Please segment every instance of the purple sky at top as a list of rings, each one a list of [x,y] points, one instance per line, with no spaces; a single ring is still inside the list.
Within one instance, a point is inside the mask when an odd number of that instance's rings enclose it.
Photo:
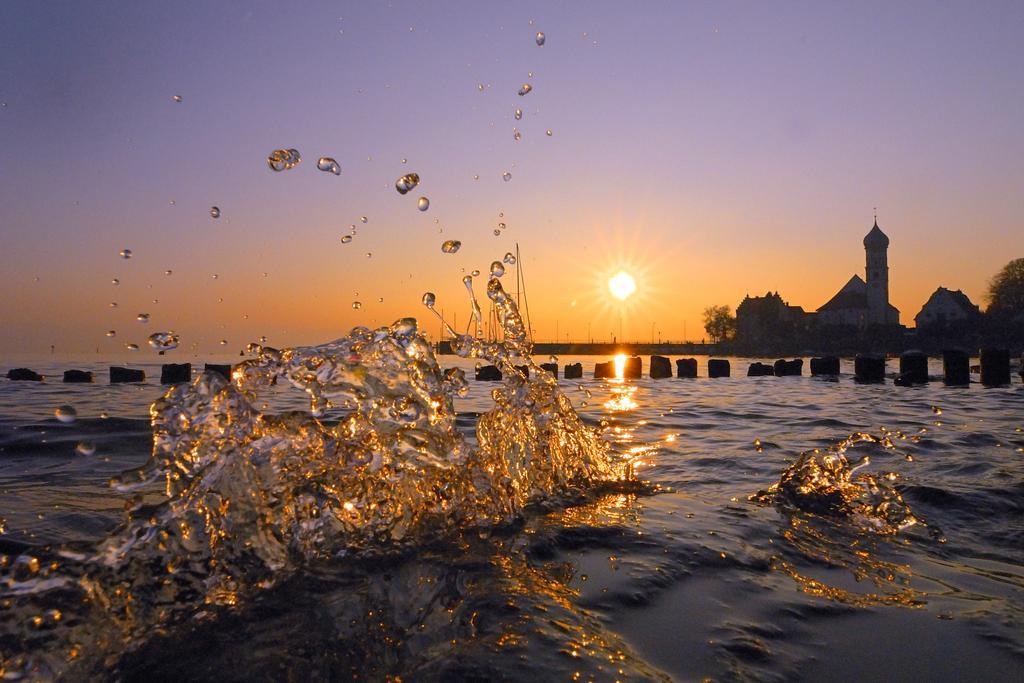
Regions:
[[[0,4],[0,292],[0,351],[69,350],[114,352],[156,330],[173,328],[201,350],[240,346],[264,333],[275,343],[313,343],[338,336],[355,324],[383,324],[403,315],[425,316],[419,297],[428,289],[464,323],[467,310],[460,277],[521,245],[537,338],[606,338],[622,324],[626,338],[699,336],[702,307],[777,289],[791,302],[813,311],[863,266],[862,237],[870,227],[873,206],[890,238],[891,296],[907,324],[937,285],[963,289],[980,304],[987,279],[1009,259],[1024,255],[1024,3],[950,3],[498,3],[10,2]],[[621,267],[636,274],[640,291],[626,306],[610,302],[602,283]],[[271,173],[265,156],[279,146],[298,148],[304,161],[291,171]],[[423,178],[412,196],[398,196],[393,181],[410,170]],[[343,168],[340,177],[316,171],[317,156],[334,156]],[[458,255],[441,254],[444,238],[464,242]],[[418,195],[430,197],[430,211],[415,210]],[[340,243],[352,223],[359,232],[350,244]],[[535,90],[521,98],[515,92],[527,81]],[[133,321],[142,311],[152,314],[148,326]],[[533,42],[537,29],[548,36],[543,48]],[[117,257],[125,246],[136,254],[129,262]]]

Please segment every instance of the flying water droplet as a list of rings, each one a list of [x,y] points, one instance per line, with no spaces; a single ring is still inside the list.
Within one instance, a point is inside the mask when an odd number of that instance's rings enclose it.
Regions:
[[[516,262],[516,258],[511,252],[507,252],[503,258],[503,262],[508,265],[514,265]]]
[[[418,200],[417,207],[419,211],[424,212],[428,210],[430,205],[430,202],[428,198],[422,195]]]
[[[422,297],[422,302],[424,306],[431,309],[435,306],[436,298],[434,292],[425,292]]]
[[[79,455],[86,456],[92,456],[96,451],[96,447],[94,443],[90,441],[81,441],[76,445],[75,450]]]
[[[496,236],[500,236],[501,234],[501,230],[497,228],[496,227],[493,231],[493,234]]]
[[[340,239],[343,244],[346,244],[351,242],[353,238],[352,235],[343,235]]]
[[[441,249],[443,253],[452,254],[457,252],[461,247],[461,242],[457,240],[447,240],[442,243]]]
[[[175,349],[179,345],[180,339],[178,335],[170,331],[168,332],[156,332],[150,335],[147,340],[149,345],[154,349],[158,351],[166,351]],[[135,346],[136,350],[139,347]]]
[[[507,182],[511,180],[512,175],[509,171],[505,171],[502,176],[503,180]]]
[[[519,107],[514,110],[514,116],[515,120],[521,120],[522,116],[522,111]]]
[[[366,252],[366,257],[368,258],[372,258],[372,252]]]
[[[73,423],[77,418],[77,411],[73,406],[67,405],[61,405],[55,411],[55,417],[61,422],[67,424]]]
[[[168,269],[164,271],[165,276],[171,276],[173,273],[174,272],[170,269]]]
[[[142,323],[148,323],[150,319],[150,315],[147,313],[140,313],[136,315],[136,320]]]
[[[268,166],[274,171],[277,172],[293,168],[301,162],[301,154],[293,148],[290,149],[280,149],[276,150],[269,155],[267,159]]]
[[[132,343],[125,343],[125,348],[130,351],[137,351],[139,348],[138,344]]]
[[[352,304],[352,308],[357,310],[362,308],[362,303],[358,301],[354,301]]]
[[[478,91],[483,93],[486,87],[485,84],[481,83],[478,83]]]
[[[336,160],[330,157],[320,157],[317,164],[317,168],[323,172],[333,173],[335,175],[340,175],[340,167]]]
[[[521,138],[521,134],[519,130],[517,128],[513,128],[513,136],[514,140],[518,142]]]
[[[221,339],[218,343],[222,346],[226,346],[228,343],[229,342],[225,339]]]
[[[181,95],[174,95],[172,98],[175,103],[180,103],[184,100],[183,99]]]
[[[360,219],[360,221],[364,224],[368,223],[368,217],[366,216],[362,216]]]
[[[502,277],[505,273],[505,269],[502,263],[498,261],[493,261],[490,267],[490,275],[493,277]]]
[[[120,257],[126,260],[132,258],[132,251],[129,249],[122,249],[119,253]]]
[[[475,270],[471,271],[471,275],[474,277],[476,277],[480,275],[480,271],[477,269],[473,269]]]
[[[216,206],[211,206],[209,213],[211,218],[215,219],[219,218],[221,214],[221,210]]]
[[[550,137],[553,134],[551,129],[547,129],[546,134],[546,135]]]
[[[116,336],[116,330],[108,330],[106,334],[106,336],[111,338]]]
[[[532,86],[528,83],[524,83],[519,90],[518,93],[519,96],[524,96],[533,90]]]
[[[546,41],[546,37],[543,32],[537,31],[535,38],[536,44],[539,46],[543,46]]]
[[[402,176],[396,180],[395,185],[397,191],[402,195],[404,195],[413,189],[419,184],[420,178],[418,174],[414,173],[410,173]]]

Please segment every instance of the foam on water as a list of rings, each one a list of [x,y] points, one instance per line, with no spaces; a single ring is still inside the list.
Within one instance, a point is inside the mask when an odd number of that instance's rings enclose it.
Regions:
[[[412,317],[378,329],[356,328],[347,336],[323,345],[279,350],[252,344],[255,357],[235,367],[231,382],[207,372],[190,384],[174,387],[152,405],[153,452],[148,464],[113,481],[119,489],[138,494],[121,529],[94,548],[62,548],[43,561],[26,552],[2,569],[3,600],[9,611],[1,643],[5,675],[44,678],[87,675],[112,664],[152,636],[207,608],[236,605],[255,593],[275,585],[311,562],[401,552],[467,527],[489,528],[515,520],[529,504],[547,499],[577,496],[602,484],[624,484],[633,478],[629,462],[614,455],[596,430],[585,426],[548,373],[516,371],[516,363],[530,364],[531,345],[515,304],[493,277],[486,288],[505,333],[500,343],[452,333],[455,352],[499,365],[506,380],[493,391],[494,407],[478,420],[475,446],[457,429],[453,399],[467,388],[462,369],[440,369],[431,347]],[[272,414],[260,411],[261,397],[274,385],[287,382],[309,395],[311,410]]]

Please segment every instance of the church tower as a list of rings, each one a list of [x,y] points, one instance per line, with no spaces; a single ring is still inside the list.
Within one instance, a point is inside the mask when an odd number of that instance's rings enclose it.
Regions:
[[[888,324],[896,321],[890,321],[889,308],[889,297],[887,251],[889,244],[889,239],[878,226],[876,215],[874,225],[863,241],[866,253],[866,271],[867,323],[872,324]]]

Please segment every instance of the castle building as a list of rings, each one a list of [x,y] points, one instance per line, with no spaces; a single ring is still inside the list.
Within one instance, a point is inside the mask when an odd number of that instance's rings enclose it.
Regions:
[[[827,302],[817,309],[816,324],[854,326],[861,328],[874,325],[899,325],[899,311],[889,303],[889,287],[887,254],[889,239],[878,226],[876,217],[874,225],[863,240],[866,256],[865,280],[855,275]]]

